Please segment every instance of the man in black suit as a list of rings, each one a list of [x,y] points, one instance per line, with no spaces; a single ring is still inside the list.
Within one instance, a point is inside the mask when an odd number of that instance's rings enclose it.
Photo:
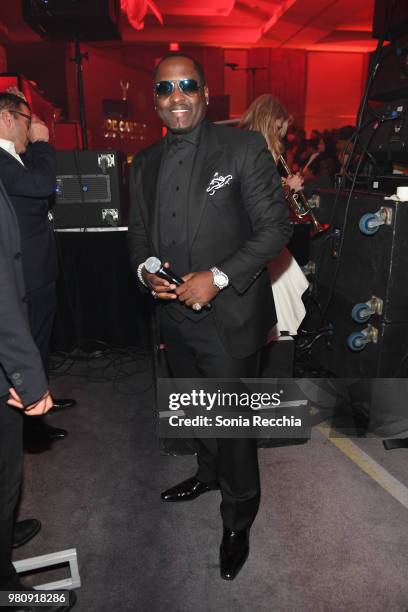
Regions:
[[[29,305],[29,316],[31,330],[42,357],[45,371],[48,372],[48,360],[51,335],[56,308],[56,281],[58,266],[54,236],[48,218],[49,198],[54,192],[56,180],[55,163],[55,154],[48,141],[49,135],[47,126],[31,113],[30,107],[20,93],[0,92],[0,177],[13,206],[19,223],[22,243],[22,264]],[[37,431],[46,432],[52,439],[65,436],[65,431],[43,425],[36,420],[31,420],[36,426]],[[72,406],[73,400],[54,400],[57,408]]]
[[[48,142],[49,137],[46,125],[33,117],[27,103],[17,96],[9,93],[0,93],[0,177],[13,206],[19,223],[22,243],[22,262],[25,282],[29,300],[30,320],[32,331],[46,367],[56,299],[55,294],[55,284],[57,276],[57,258],[54,237],[48,219],[49,198],[54,192],[56,180],[55,161],[55,154]]]
[[[32,337],[29,326],[22,265],[20,235],[17,220],[12,206],[0,181],[0,350],[0,543],[0,590],[18,590],[23,588],[11,562],[14,516],[21,486],[23,462],[22,435],[23,412],[33,418],[37,415],[42,415],[49,411],[53,404],[39,351]],[[58,606],[51,609],[62,611],[69,610],[71,606]],[[30,606],[20,609],[31,610]],[[75,597],[71,600],[73,606]]]
[[[265,265],[284,247],[291,235],[288,214],[276,168],[261,134],[207,123],[205,116],[209,95],[201,66],[187,55],[173,54],[162,59],[154,71],[154,101],[159,117],[169,130],[166,137],[134,157],[131,175],[131,204],[129,228],[129,241],[131,261],[140,281],[157,300],[160,332],[172,376],[180,378],[235,378],[256,376],[259,353],[276,318],[271,289]],[[212,489],[220,488],[222,497],[221,512],[224,530],[220,551],[221,577],[232,580],[246,561],[249,549],[249,530],[258,510],[260,495],[256,442],[252,439],[202,439],[197,441],[198,472],[195,476],[162,493],[163,501],[189,501]],[[178,288],[146,270],[144,260],[154,254],[185,280]]]

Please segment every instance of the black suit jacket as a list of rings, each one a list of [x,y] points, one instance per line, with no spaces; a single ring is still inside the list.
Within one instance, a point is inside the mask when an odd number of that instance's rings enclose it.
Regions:
[[[218,331],[229,354],[240,359],[253,353],[265,343],[268,330],[277,322],[270,282],[265,265],[278,254],[288,241],[292,233],[288,212],[275,164],[263,138],[260,134],[212,124],[205,121],[203,127],[193,166],[188,199],[188,240],[191,271],[206,270],[215,265],[229,276],[230,286],[219,293],[212,302]],[[135,156],[131,170],[131,198],[129,228],[129,243],[131,262],[134,269],[150,255],[160,256],[159,231],[156,191],[164,141],[160,141]]]
[[[27,315],[27,305],[23,275],[19,226],[13,208],[0,181],[0,352],[0,396],[6,395],[10,386],[14,386],[26,406],[39,399],[46,391],[48,387],[42,364],[41,358],[30,332]]]
[[[57,260],[54,236],[48,218],[49,198],[54,192],[56,179],[55,162],[55,155],[52,147],[46,142],[36,142],[28,146],[26,154],[22,156],[25,166],[0,147],[0,178],[14,208],[20,228],[22,246],[24,277],[27,291],[35,290],[56,280],[57,275]]]

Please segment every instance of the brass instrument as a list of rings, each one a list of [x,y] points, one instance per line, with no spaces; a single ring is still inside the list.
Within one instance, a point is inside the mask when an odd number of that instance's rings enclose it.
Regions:
[[[285,195],[289,205],[295,217],[302,223],[312,222],[313,227],[311,231],[311,236],[314,236],[325,231],[329,228],[329,224],[322,224],[317,220],[305,195],[304,191],[295,192],[290,189]],[[292,173],[283,156],[281,154],[278,159],[286,173],[286,177],[292,174]]]

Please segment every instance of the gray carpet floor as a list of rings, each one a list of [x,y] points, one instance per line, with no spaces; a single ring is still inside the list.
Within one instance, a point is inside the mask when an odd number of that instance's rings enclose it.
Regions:
[[[69,436],[44,453],[26,455],[24,489],[19,518],[37,517],[42,521],[42,532],[15,554],[15,560],[73,547],[77,549],[82,585],[78,592],[77,612],[155,611],[188,612],[260,611],[277,612],[406,612],[408,608],[408,510],[317,430],[307,445],[259,450],[262,485],[261,509],[251,532],[251,552],[247,563],[235,581],[226,583],[219,578],[218,551],[222,530],[219,512],[219,492],[213,491],[187,504],[162,504],[159,491],[195,473],[195,457],[171,457],[160,455],[153,409],[152,375],[148,363],[142,363],[135,373],[127,379],[104,381],[96,376],[73,375],[72,371],[51,380],[55,397],[76,397],[78,407],[48,416],[50,424],[68,429]],[[380,439],[363,439],[355,443],[408,487],[408,449],[385,452]],[[44,582],[39,575],[28,581]]]

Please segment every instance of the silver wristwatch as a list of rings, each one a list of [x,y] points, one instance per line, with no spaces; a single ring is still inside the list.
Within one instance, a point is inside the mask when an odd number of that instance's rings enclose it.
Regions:
[[[213,282],[214,286],[221,290],[225,288],[229,285],[229,281],[228,276],[216,267],[213,267],[209,270],[212,272],[213,276]]]

